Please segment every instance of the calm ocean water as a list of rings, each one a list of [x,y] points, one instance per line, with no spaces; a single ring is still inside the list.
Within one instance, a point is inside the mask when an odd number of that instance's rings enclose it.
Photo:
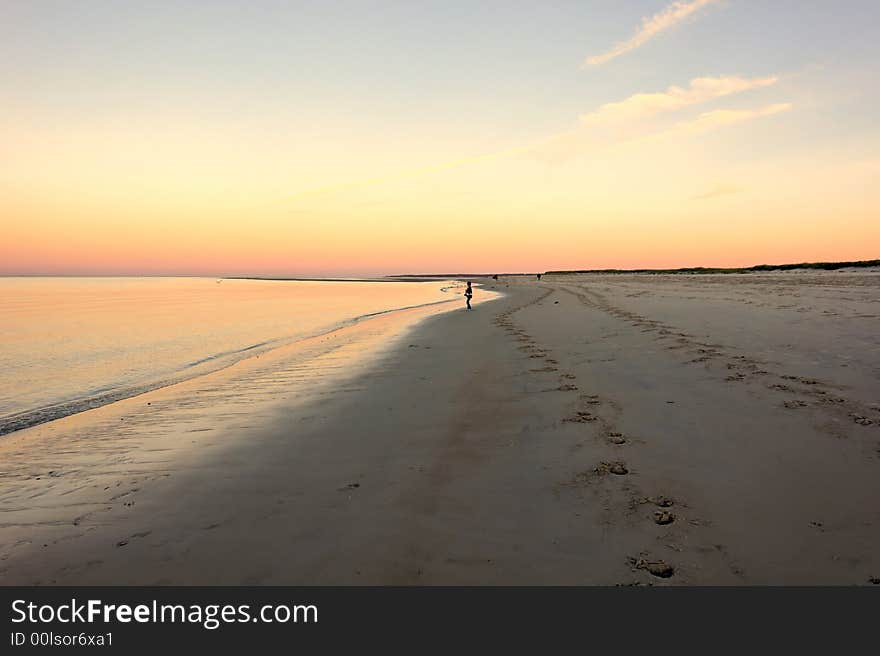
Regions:
[[[0,278],[0,435],[117,400],[226,367],[239,360],[338,327],[376,313],[453,299],[442,282],[364,282],[223,280],[200,278]]]

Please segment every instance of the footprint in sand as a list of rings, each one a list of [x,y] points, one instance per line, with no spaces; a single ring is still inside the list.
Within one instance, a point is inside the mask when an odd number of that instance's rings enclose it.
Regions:
[[[608,441],[613,444],[620,445],[625,444],[627,441],[625,437],[621,433],[617,432],[608,432]]]
[[[640,557],[639,559],[630,558],[630,563],[635,569],[647,571],[654,576],[661,578],[669,578],[673,576],[675,571],[674,567],[662,560],[652,561]]]
[[[794,409],[798,408],[807,407],[808,404],[806,402],[799,400],[791,400],[789,401],[785,401],[783,404],[784,407],[790,409]]]
[[[639,500],[639,503],[645,504],[648,503],[655,505],[661,508],[666,508],[674,506],[674,500],[668,497],[661,495],[653,497],[644,497]]]
[[[596,421],[598,418],[590,413],[582,411],[577,411],[574,417],[570,417],[563,420],[563,421],[568,422],[573,422],[580,423]]]
[[[601,462],[595,469],[595,473],[602,475],[610,473],[617,475],[625,475],[629,473],[629,471],[625,463],[621,461],[614,462]]]
[[[654,514],[654,520],[656,524],[661,525],[667,525],[673,523],[675,520],[675,515],[671,512],[667,510],[657,510]]]

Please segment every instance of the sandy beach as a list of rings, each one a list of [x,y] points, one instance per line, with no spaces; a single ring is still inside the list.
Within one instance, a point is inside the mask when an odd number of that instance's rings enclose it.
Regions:
[[[481,280],[477,300],[493,289],[504,294],[467,311],[440,306],[394,312],[239,363],[227,370],[5,436],[0,441],[0,581],[4,584],[400,584],[404,585],[501,584],[617,585],[870,584],[880,577],[880,280],[878,272],[793,272],[739,275],[569,275]]]

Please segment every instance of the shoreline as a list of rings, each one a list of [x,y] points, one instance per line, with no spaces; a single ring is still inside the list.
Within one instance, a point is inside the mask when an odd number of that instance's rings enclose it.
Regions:
[[[0,439],[16,432],[132,398],[224,370],[245,359],[257,357],[285,347],[327,336],[347,327],[378,316],[441,305],[456,302],[455,298],[445,299],[366,313],[323,326],[316,331],[293,336],[274,338],[268,341],[242,347],[234,351],[212,354],[188,365],[172,377],[106,391],[88,396],[62,401],[54,404],[16,412],[0,417]],[[215,368],[201,366],[210,362],[217,364]],[[440,289],[447,293],[448,286]],[[358,280],[358,282],[374,282],[367,280]],[[352,282],[341,280],[337,282]]]
[[[153,486],[173,477],[196,475],[206,460],[234,445],[245,443],[253,431],[264,431],[280,408],[302,408],[331,393],[350,393],[349,382],[426,318],[451,311],[456,298],[365,315],[338,327],[238,361],[223,368],[81,412],[6,434],[0,441],[0,456],[5,464],[0,473],[6,483],[0,494],[4,530],[0,544],[0,585],[9,585],[14,567],[9,561],[27,552],[35,559],[34,574],[44,570],[53,557],[43,549],[71,544],[106,525],[122,521],[127,511],[156,491]],[[66,562],[66,549],[57,557]]]
[[[362,350],[364,366],[349,371],[345,354],[325,353],[318,384],[291,365],[286,374],[261,375],[258,366],[233,381],[242,398],[223,408],[214,427],[193,409],[173,424],[147,423],[154,435],[143,443],[125,442],[125,433],[61,445],[47,428],[41,444],[18,438],[0,449],[19,469],[8,472],[0,504],[6,523],[0,579],[4,584],[455,584],[666,585],[865,584],[878,574],[880,466],[880,399],[876,398],[878,338],[877,277],[818,275],[780,275],[757,284],[746,278],[614,279],[592,276],[503,281],[494,286],[506,295],[470,311],[447,312],[423,319],[404,332],[375,334],[375,347]],[[191,389],[190,404],[220,388]],[[272,403],[257,402],[270,386],[277,390]]]

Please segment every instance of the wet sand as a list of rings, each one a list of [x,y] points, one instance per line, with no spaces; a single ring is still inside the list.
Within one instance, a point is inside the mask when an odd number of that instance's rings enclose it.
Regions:
[[[231,370],[2,438],[0,579],[3,583],[80,584],[866,584],[880,576],[880,275],[873,273],[789,273],[712,276],[570,276],[502,279],[496,286],[507,295],[470,311],[430,309],[376,319],[312,345],[239,363]]]

